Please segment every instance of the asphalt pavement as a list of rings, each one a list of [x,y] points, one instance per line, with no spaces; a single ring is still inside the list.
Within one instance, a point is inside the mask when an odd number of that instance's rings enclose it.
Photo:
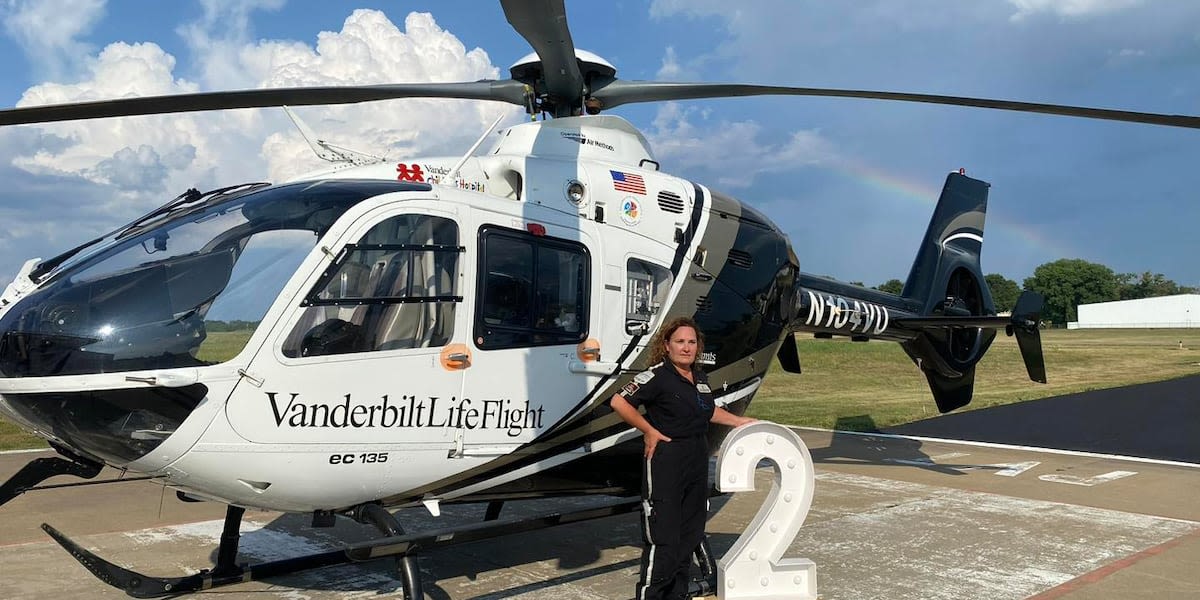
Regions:
[[[1067,395],[939,416],[883,430],[893,434],[988,442],[1196,463],[1200,463],[1200,375],[1166,381]]]

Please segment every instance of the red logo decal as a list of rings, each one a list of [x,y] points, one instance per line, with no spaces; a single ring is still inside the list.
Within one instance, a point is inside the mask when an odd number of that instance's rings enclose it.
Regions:
[[[420,165],[416,164],[398,164],[397,169],[399,181],[420,182],[425,182],[424,174]]]

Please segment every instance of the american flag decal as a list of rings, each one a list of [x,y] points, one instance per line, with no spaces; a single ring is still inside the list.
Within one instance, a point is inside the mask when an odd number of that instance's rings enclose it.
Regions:
[[[646,195],[646,190],[643,177],[639,175],[617,171],[610,171],[613,181],[614,189],[618,191]]]

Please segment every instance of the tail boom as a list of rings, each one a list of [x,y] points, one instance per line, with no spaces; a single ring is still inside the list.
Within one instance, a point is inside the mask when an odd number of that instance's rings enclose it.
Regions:
[[[926,376],[940,412],[947,412],[968,404],[973,396],[974,368],[1001,329],[1016,337],[1031,379],[1045,383],[1045,372],[1037,326],[1043,299],[1030,291],[1023,294],[1012,317],[997,316],[991,295],[979,264],[989,184],[958,173],[950,173],[900,296],[801,273],[796,282],[789,332],[811,332],[818,337],[848,336],[856,342],[877,339],[898,342]],[[785,363],[799,369],[798,357],[789,356]]]

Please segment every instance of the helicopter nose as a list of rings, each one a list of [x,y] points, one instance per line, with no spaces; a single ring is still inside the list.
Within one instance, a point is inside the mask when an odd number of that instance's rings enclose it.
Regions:
[[[42,393],[0,393],[0,413],[29,428],[45,434],[82,455],[113,464],[124,464],[140,459],[157,448],[172,435],[208,394],[208,388],[202,384],[197,383],[176,387],[152,387],[124,389],[46,392]]]

